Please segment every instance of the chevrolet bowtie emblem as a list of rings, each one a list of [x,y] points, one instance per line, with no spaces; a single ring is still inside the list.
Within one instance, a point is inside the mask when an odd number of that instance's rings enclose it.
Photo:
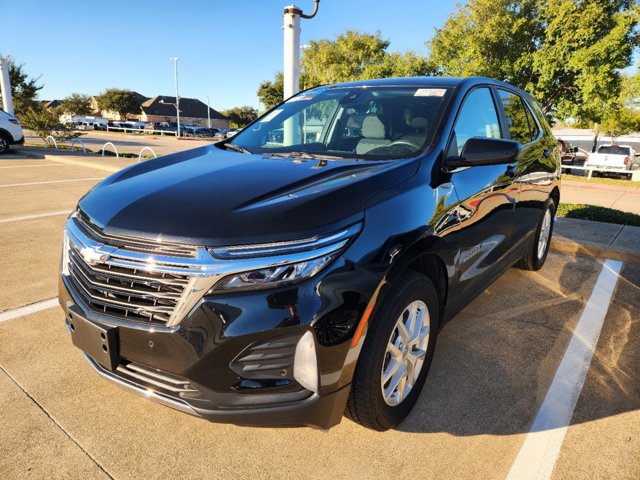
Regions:
[[[112,253],[117,249],[106,247],[106,248],[101,246],[96,248],[92,247],[83,247],[79,252],[81,256],[86,263],[91,266],[106,262],[110,257],[111,253]]]

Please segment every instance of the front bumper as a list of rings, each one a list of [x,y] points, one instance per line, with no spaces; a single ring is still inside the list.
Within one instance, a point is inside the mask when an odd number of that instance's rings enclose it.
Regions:
[[[111,371],[87,355],[88,361],[100,375],[127,389],[153,401],[211,421],[260,426],[308,426],[327,429],[341,422],[357,357],[350,345],[354,330],[368,300],[367,296],[346,288],[345,278],[358,279],[357,271],[346,272],[338,264],[320,276],[292,287],[272,291],[250,292],[225,296],[204,297],[177,326],[163,328],[134,322],[127,324],[97,313],[83,305],[63,274],[60,281],[59,298],[66,315],[67,329],[71,316],[79,314],[94,324],[117,329],[119,365]],[[308,331],[313,331],[316,347],[319,388],[316,393],[302,387],[293,376],[293,360],[296,343]],[[327,325],[338,324],[340,336],[326,334]],[[139,375],[140,370],[147,370],[143,377]],[[264,354],[269,349],[274,355]],[[179,384],[186,388],[175,388]]]
[[[152,401],[185,413],[219,423],[229,423],[241,425],[262,426],[309,426],[324,429],[328,429],[340,423],[349,394],[349,389],[348,385],[335,392],[324,395],[313,394],[304,400],[292,403],[250,408],[224,409],[211,409],[196,407],[183,400],[178,399],[144,387],[137,383],[122,377],[104,368],[89,356],[84,354],[86,359],[98,374],[126,390]]]

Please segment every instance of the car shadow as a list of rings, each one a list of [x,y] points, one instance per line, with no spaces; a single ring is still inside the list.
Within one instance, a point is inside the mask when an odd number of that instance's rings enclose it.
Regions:
[[[397,430],[408,432],[445,432],[458,436],[483,435],[508,435],[527,432],[544,398],[565,350],[573,330],[590,295],[601,267],[599,262],[584,256],[558,256],[539,272],[509,271],[442,329],[431,370],[424,388],[413,410]],[[590,369],[571,423],[587,422],[608,416],[640,409],[640,381],[636,374],[640,361],[640,321],[637,314],[640,310],[640,265],[628,265],[623,270],[596,349]]]

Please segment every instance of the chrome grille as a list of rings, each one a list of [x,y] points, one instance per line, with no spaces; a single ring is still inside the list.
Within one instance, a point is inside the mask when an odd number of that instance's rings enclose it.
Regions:
[[[105,264],[89,265],[82,258],[77,247],[72,244],[68,252],[70,279],[76,292],[91,309],[98,312],[130,320],[167,323],[180,300],[189,279],[186,275],[148,272],[135,268],[126,268]]]
[[[118,366],[116,372],[122,377],[145,388],[150,389],[172,396],[193,398],[199,396],[200,391],[187,380],[182,377],[134,363],[126,363]]]
[[[84,308],[99,315],[139,325],[155,324],[160,326],[171,326],[176,324],[198,300],[197,296],[188,294],[194,290],[204,293],[200,286],[209,284],[216,278],[206,271],[206,263],[211,257],[204,248],[196,249],[194,255],[185,256],[190,247],[186,247],[182,250],[172,247],[167,249],[164,244],[155,246],[148,243],[144,246],[145,252],[128,242],[124,247],[121,238],[114,240],[112,236],[103,235],[92,227],[76,213],[68,219],[66,231],[65,250],[63,260],[63,273],[67,286]],[[169,250],[181,255],[168,255]]]

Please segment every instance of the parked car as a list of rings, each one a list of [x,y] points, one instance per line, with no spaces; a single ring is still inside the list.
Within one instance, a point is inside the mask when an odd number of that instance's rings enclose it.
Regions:
[[[24,144],[24,133],[19,121],[17,118],[0,109],[0,155],[8,151],[12,145],[19,145]]]
[[[396,426],[412,409],[426,380],[441,327],[511,266],[537,271],[545,264],[560,195],[560,150],[542,111],[532,96],[508,84],[487,78],[454,79],[422,77],[364,81],[326,86],[305,91],[276,107],[231,139],[132,165],[105,179],[82,198],[66,224],[59,295],[71,339],[98,374],[149,399],[213,421],[255,425],[308,425],[327,429],[340,422],[343,414],[366,427],[383,430]],[[306,144],[307,119],[322,127],[319,137]],[[344,129],[354,115],[362,116],[361,128]],[[274,145],[270,140],[283,130],[282,142]]]
[[[576,146],[570,144],[559,138],[558,143],[560,149],[561,161],[562,165],[567,166],[571,165],[580,166],[584,166],[584,165],[590,153]],[[566,169],[565,173],[575,173],[570,169]],[[583,172],[580,168],[579,172]]]
[[[77,130],[86,131],[94,130],[94,126],[92,123],[86,122],[79,122],[74,124]]]
[[[630,179],[634,171],[640,169],[640,155],[631,145],[603,145],[598,148],[597,153],[591,153],[585,163],[585,167],[591,167],[595,169],[601,169],[602,171],[596,173],[605,175],[610,174],[619,175]]]

